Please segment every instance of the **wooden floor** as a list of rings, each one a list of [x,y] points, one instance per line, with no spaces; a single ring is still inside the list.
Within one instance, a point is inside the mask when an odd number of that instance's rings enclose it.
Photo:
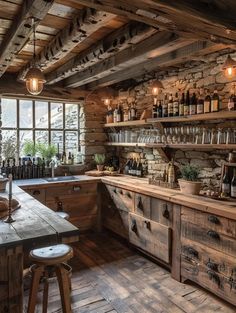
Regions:
[[[82,235],[80,241],[75,247],[75,257],[71,263],[73,269],[72,286],[72,302],[73,312],[84,313],[131,313],[135,312],[140,313],[149,313],[153,312],[158,313],[209,313],[213,312],[226,313],[235,313],[236,309],[193,284],[181,284],[171,278],[169,272],[141,255],[107,234]],[[50,293],[48,313],[57,313],[62,312],[60,308],[60,301],[59,292],[55,281],[50,284]],[[40,303],[35,312],[41,312]],[[25,293],[25,303],[27,303],[27,290]],[[41,300],[41,292],[39,292],[39,303]]]

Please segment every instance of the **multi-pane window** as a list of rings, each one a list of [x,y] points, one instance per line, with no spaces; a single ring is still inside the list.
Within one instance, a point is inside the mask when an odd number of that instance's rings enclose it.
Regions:
[[[59,153],[65,151],[67,155],[70,152],[76,155],[79,148],[79,104],[71,103],[52,102],[43,100],[30,100],[1,98],[2,117],[2,157],[5,158],[23,156],[23,151],[24,141],[31,140],[38,142],[53,144],[59,149]]]

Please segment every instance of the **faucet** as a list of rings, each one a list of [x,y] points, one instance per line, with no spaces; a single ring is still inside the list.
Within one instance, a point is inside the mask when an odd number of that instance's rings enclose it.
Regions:
[[[51,160],[50,164],[49,162],[49,166],[51,167],[51,177],[54,178],[55,176],[55,172],[56,162],[54,160]]]

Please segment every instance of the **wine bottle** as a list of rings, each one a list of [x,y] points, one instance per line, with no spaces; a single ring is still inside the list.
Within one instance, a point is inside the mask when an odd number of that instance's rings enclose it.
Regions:
[[[153,118],[157,118],[157,105],[158,104],[154,103],[152,109],[152,116]]]
[[[160,100],[158,101],[157,112],[157,117],[160,118],[162,117],[162,112],[163,108],[162,105],[162,101]]]
[[[125,165],[124,170],[124,174],[127,175],[129,174],[129,172],[131,165],[131,159],[128,159]]]
[[[189,114],[191,115],[195,115],[197,111],[197,100],[196,95],[194,92],[193,94],[190,101]]]
[[[131,157],[129,164],[128,174],[131,175],[132,175],[132,168],[133,160]]]
[[[232,181],[231,182],[231,196],[232,198],[236,198],[236,168],[234,168]]]
[[[184,115],[184,111],[185,97],[184,93],[182,93],[182,95],[181,99],[179,103],[179,116],[183,116]]]
[[[190,102],[190,98],[189,89],[186,94],[186,97],[184,105],[184,116],[190,115],[189,114],[189,110]]]
[[[203,114],[204,112],[204,102],[203,95],[203,91],[204,90],[200,89],[199,98],[198,96],[197,103],[197,114]]]
[[[116,117],[117,120],[115,121],[120,122],[122,121],[122,111],[120,105],[118,105],[117,112],[117,119]]]
[[[137,162],[136,172],[136,176],[141,177],[143,176],[143,169],[142,164],[140,160],[140,158]]]
[[[211,97],[208,90],[205,90],[205,94],[204,105],[204,113],[210,113],[211,111]]]
[[[227,197],[230,196],[230,181],[228,167],[226,166],[224,170],[225,170],[224,173],[223,179],[222,182],[222,191],[223,195]]]
[[[173,103],[173,116],[179,116],[179,101],[178,94],[176,91],[175,97]]]
[[[137,115],[137,111],[134,102],[131,107],[131,120],[136,120],[137,118],[136,119]]]
[[[71,165],[72,163],[72,159],[71,152],[69,152],[68,155],[68,164]]]
[[[172,93],[169,97],[168,106],[168,115],[169,117],[173,117],[173,100]]]
[[[162,113],[162,117],[168,117],[168,101],[167,94],[165,94],[163,104]]]
[[[133,160],[132,167],[132,176],[136,176],[137,164],[136,159],[135,161],[135,157]]]
[[[231,90],[231,94],[228,101],[228,109],[229,111],[234,110],[236,110],[236,97],[235,92],[235,88],[234,86]]]
[[[116,107],[113,112],[113,122],[116,123],[117,121],[117,114],[118,108]]]
[[[219,111],[220,103],[219,105],[220,101],[219,96],[217,91],[215,88],[211,101],[211,112],[217,112]]]

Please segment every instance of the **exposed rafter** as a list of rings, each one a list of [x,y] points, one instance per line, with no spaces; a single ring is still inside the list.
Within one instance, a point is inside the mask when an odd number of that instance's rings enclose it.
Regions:
[[[122,69],[139,66],[139,65],[143,60],[147,60],[153,58],[158,55],[165,53],[176,48],[187,44],[185,40],[179,39],[177,35],[169,32],[164,31],[156,34],[131,47],[120,52],[113,56],[90,67],[85,70],[65,79],[64,85],[67,87],[77,87],[91,82],[106,76],[112,73],[112,72],[116,72]]]
[[[49,10],[53,3],[53,0],[30,0],[26,1],[23,1],[21,10],[14,21],[13,21],[9,30],[5,35],[3,40],[0,46],[0,77],[2,76],[9,66],[17,53],[25,44],[30,36],[32,32],[31,18],[34,17],[36,21],[36,25],[43,19]]]
[[[141,23],[132,22],[128,24],[115,31],[105,38],[101,40],[92,46],[70,60],[57,69],[46,75],[46,79],[47,83],[52,84],[64,79],[92,65],[97,63],[102,60],[106,59],[111,56],[124,49],[141,41],[155,33],[156,31],[155,29],[145,24]]]
[[[85,8],[80,11],[79,15],[74,18],[70,24],[56,35],[52,42],[42,50],[40,54],[37,56],[36,61],[40,66],[42,70],[47,68],[56,62],[60,59],[64,57],[74,48],[81,42],[98,29],[103,26],[107,24],[107,22],[115,17],[115,15],[108,13],[98,11],[89,8]],[[30,63],[19,73],[18,80],[22,80],[28,70],[32,64]]]

